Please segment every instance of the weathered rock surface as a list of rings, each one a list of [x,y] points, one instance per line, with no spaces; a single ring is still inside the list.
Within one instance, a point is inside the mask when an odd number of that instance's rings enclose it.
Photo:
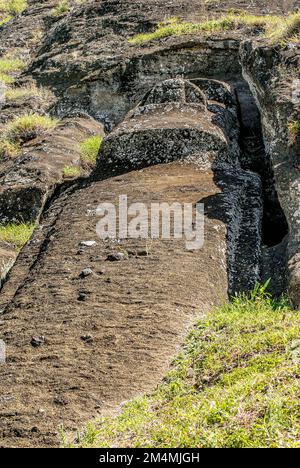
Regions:
[[[242,47],[241,54],[244,74],[253,92],[262,116],[262,125],[265,144],[268,156],[271,161],[275,179],[275,186],[288,223],[288,237],[287,252],[289,275],[289,285],[290,295],[296,307],[300,307],[299,273],[300,235],[300,169],[299,165],[300,147],[300,135],[296,136],[296,140],[291,144],[289,143],[288,124],[292,121],[300,122],[300,100],[297,93],[299,89],[300,49],[295,46],[286,51],[279,53],[278,50],[247,42]]]
[[[215,185],[212,172],[200,171],[195,165],[174,163],[150,168],[93,184],[88,188],[76,192],[66,200],[58,200],[52,207],[60,213],[52,226],[51,211],[44,221],[44,233],[37,232],[30,245],[23,251],[2,292],[1,301],[10,303],[2,315],[1,336],[5,337],[8,352],[7,363],[1,370],[0,391],[3,399],[0,408],[1,446],[52,446],[58,443],[57,427],[63,422],[66,429],[74,429],[89,419],[113,408],[117,404],[144,391],[150,391],[162,377],[188,326],[197,317],[227,296],[226,250],[226,227],[221,221],[207,219],[206,226],[207,243],[204,250],[187,253],[183,241],[123,241],[119,247],[124,251],[137,252],[148,248],[149,256],[130,255],[128,261],[108,262],[106,257],[117,250],[114,242],[98,241],[96,233],[97,218],[90,215],[101,201],[118,202],[118,196],[127,193],[130,202],[138,200],[147,204],[155,200],[193,202],[216,193],[219,189]],[[77,255],[79,241],[88,234],[97,240],[97,245]],[[43,347],[33,348],[30,340],[37,335],[44,336],[47,342]],[[82,278],[80,274],[88,264],[95,273]],[[81,336],[93,336],[93,342],[82,341]],[[16,295],[15,289],[23,274],[23,282]],[[85,293],[85,301],[78,300],[81,293]],[[37,433],[30,432],[33,426],[39,428]],[[57,404],[58,398],[65,401],[64,405]],[[40,247],[35,255],[36,242]],[[100,273],[105,265],[105,274]]]
[[[224,2],[203,3],[196,0],[175,0],[167,4],[160,0],[142,0],[138,1],[124,0],[106,0],[101,2],[89,2],[75,9],[68,15],[60,19],[48,32],[29,71],[40,84],[53,88],[58,98],[56,109],[59,115],[63,115],[71,109],[79,109],[87,112],[109,126],[122,120],[125,114],[137,104],[146,92],[160,81],[180,75],[188,78],[197,77],[225,78],[235,76],[239,70],[238,50],[240,41],[244,34],[252,34],[249,30],[230,34],[230,40],[226,33],[214,38],[202,39],[196,36],[187,36],[180,38],[169,38],[141,47],[130,46],[126,40],[137,33],[153,31],[159,22],[171,17],[179,17],[183,19],[197,21],[201,18],[225,12],[230,8],[243,8],[250,12],[285,12],[296,7],[292,3],[287,6],[280,0],[272,0],[272,6],[269,1],[260,2],[256,0],[250,3],[243,0],[228,0]]]
[[[66,118],[57,130],[26,144],[21,156],[14,161],[0,162],[0,222],[17,220],[40,221],[31,240],[22,251],[2,288],[0,298],[0,336],[7,344],[7,364],[0,369],[0,447],[53,446],[59,444],[58,429],[62,422],[66,430],[75,430],[88,420],[115,410],[120,402],[153,389],[163,376],[189,325],[212,307],[219,304],[235,291],[249,291],[255,283],[275,275],[272,287],[279,294],[284,291],[289,267],[289,291],[296,307],[300,307],[299,214],[299,140],[289,145],[286,123],[291,119],[299,119],[299,109],[292,100],[292,79],[299,74],[299,47],[272,48],[263,41],[254,42],[256,32],[243,30],[206,37],[195,36],[171,37],[140,46],[131,46],[126,39],[138,33],[153,31],[159,21],[172,16],[194,21],[232,8],[243,8],[255,13],[283,13],[298,6],[299,1],[231,0],[199,4],[197,0],[176,0],[168,3],[160,0],[90,0],[59,17],[51,15],[56,2],[30,0],[28,9],[21,15],[0,28],[0,55],[11,51],[26,55],[28,65],[16,84],[34,81],[49,88],[56,96],[47,103],[37,100],[3,104],[0,113],[0,129],[17,114],[32,111]],[[102,201],[116,204],[125,193],[129,203],[139,201],[148,207],[154,202],[205,203],[205,244],[202,250],[187,251],[184,240],[98,239],[96,232],[98,206]],[[91,134],[103,134],[103,125],[110,132],[103,144],[96,169],[91,176],[68,187],[62,176],[65,165],[81,166],[78,143]],[[0,244],[0,256],[4,261],[1,277],[6,275],[17,254],[9,246]],[[289,77],[280,77],[280,67],[289,69]]]

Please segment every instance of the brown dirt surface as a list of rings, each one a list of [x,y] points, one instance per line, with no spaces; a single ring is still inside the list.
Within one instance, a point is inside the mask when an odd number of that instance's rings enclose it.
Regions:
[[[153,389],[166,370],[180,343],[187,326],[211,307],[224,299],[227,292],[225,226],[219,221],[206,219],[206,249],[187,253],[183,241],[151,241],[147,246],[145,240],[125,241],[120,245],[100,240],[95,233],[97,217],[90,215],[102,200],[116,202],[120,194],[128,193],[129,202],[138,200],[147,203],[157,200],[188,202],[196,202],[219,191],[213,180],[213,173],[200,171],[191,164],[172,163],[166,166],[156,166],[94,184],[73,194],[64,207],[56,207],[61,212],[52,227],[46,226],[51,220],[51,212],[43,224],[45,235],[39,231],[21,255],[2,294],[2,302],[14,296],[2,317],[1,334],[7,343],[7,365],[1,369],[0,392],[1,396],[0,421],[2,446],[52,446],[58,444],[57,430],[62,423],[66,429],[72,430],[85,421],[113,408],[123,400]],[[115,251],[128,252],[128,259],[118,262],[107,261],[107,256]],[[97,246],[80,249],[80,241],[96,240]],[[44,337],[45,343],[38,347],[32,345],[33,337]],[[83,280],[79,274],[88,266],[94,272]],[[43,236],[37,257],[33,256],[35,247]],[[20,274],[25,276],[20,287]],[[32,258],[28,271],[28,257]],[[44,248],[47,243],[47,256]]]

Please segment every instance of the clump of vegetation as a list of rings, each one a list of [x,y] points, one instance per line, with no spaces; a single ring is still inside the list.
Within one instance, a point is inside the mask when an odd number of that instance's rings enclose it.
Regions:
[[[52,14],[54,16],[60,16],[64,14],[69,12],[70,8],[70,5],[69,0],[61,0],[55,8],[53,9]]]
[[[26,85],[19,87],[11,87],[5,92],[5,96],[6,100],[11,101],[17,101],[21,99],[26,99],[30,98],[39,97],[44,100],[47,100],[51,98],[52,94],[48,89],[44,88],[39,88],[35,85],[33,84],[29,84],[31,85]]]
[[[275,300],[267,293],[266,286],[257,286],[250,297],[243,295],[234,298],[232,302],[212,312],[195,326],[189,335],[182,352],[174,362],[170,372],[152,396],[141,397],[127,404],[119,415],[102,419],[98,423],[89,424],[83,432],[79,433],[77,445],[81,447],[179,447],[216,448],[300,447],[300,388],[298,384],[300,376],[300,315],[290,307],[287,299]],[[67,440],[66,435],[62,432],[63,446],[72,446]]]
[[[12,244],[19,250],[29,241],[32,235],[35,225],[31,223],[9,223],[11,224],[2,225],[0,223],[0,240]]]
[[[36,114],[26,114],[21,116],[17,117],[8,124],[7,129],[6,135],[8,140],[12,142],[25,142],[36,137],[39,134],[46,130],[48,130],[56,127],[59,121],[47,116],[43,116]]]
[[[4,158],[13,158],[17,156],[20,152],[21,150],[19,144],[13,143],[8,140],[3,139],[2,141],[0,138],[0,160]]]
[[[288,132],[289,146],[294,146],[296,143],[300,134],[300,124],[298,120],[294,120],[288,123]]]
[[[300,13],[295,13],[285,17],[273,15],[266,15],[262,16],[252,15],[242,12],[237,13],[229,13],[218,18],[210,19],[199,23],[187,22],[180,22],[176,17],[166,22],[159,24],[157,29],[151,33],[138,35],[128,40],[132,44],[142,44],[147,42],[172,36],[179,36],[189,34],[195,34],[199,33],[203,35],[225,31],[236,30],[246,27],[248,27],[261,33],[264,33],[266,37],[279,41],[286,41],[292,38],[299,33],[299,29]]]
[[[5,23],[9,21],[14,16],[23,12],[27,6],[27,1],[25,0],[0,0],[0,26]]]
[[[81,157],[82,161],[83,161],[91,165],[95,165],[103,139],[102,137],[98,135],[99,136],[93,136],[86,139],[80,144],[80,149]]]
[[[64,178],[75,178],[80,176],[81,174],[81,170],[79,167],[73,166],[65,166],[63,170],[63,174]]]

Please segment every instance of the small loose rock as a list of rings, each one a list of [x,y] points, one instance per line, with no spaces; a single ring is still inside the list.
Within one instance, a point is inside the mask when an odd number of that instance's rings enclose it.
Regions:
[[[108,255],[107,258],[108,261],[113,262],[126,260],[128,258],[124,253],[118,252],[117,253],[113,253]]]
[[[85,336],[81,336],[81,340],[88,344],[93,342],[93,337],[90,335],[83,335]]]
[[[78,296],[78,301],[83,302],[87,300],[88,296],[86,293],[82,292],[80,292]]]
[[[91,247],[96,245],[97,244],[96,241],[81,241],[79,245],[82,247]]]
[[[91,275],[93,272],[94,271],[90,268],[86,268],[80,273],[80,277],[84,278]]]
[[[31,345],[34,347],[39,347],[45,344],[45,340],[46,341],[44,336],[40,336],[36,337],[32,337],[31,341]]]

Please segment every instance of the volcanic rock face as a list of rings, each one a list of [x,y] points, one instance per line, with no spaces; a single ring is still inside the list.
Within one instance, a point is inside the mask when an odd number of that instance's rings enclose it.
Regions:
[[[271,287],[278,296],[288,288],[295,306],[300,307],[299,170],[299,137],[290,145],[286,122],[299,119],[299,105],[292,100],[293,78],[272,80],[283,69],[298,70],[299,56],[297,45],[281,53],[254,40],[245,42],[242,31],[206,38],[198,36],[171,37],[139,47],[129,45],[127,38],[137,33],[152,31],[167,15],[193,21],[229,7],[249,7],[249,11],[270,10],[270,2],[239,0],[206,4],[198,14],[199,1],[177,0],[168,3],[158,0],[96,0],[73,6],[68,15],[53,16],[54,0],[41,2],[29,1],[29,7],[24,13],[0,28],[1,54],[14,50],[18,42],[31,60],[16,85],[26,85],[32,81],[50,88],[53,94],[46,103],[36,99],[0,104],[0,133],[14,116],[30,112],[49,113],[62,119],[58,127],[24,144],[19,158],[0,160],[0,223],[32,222],[38,225],[31,239],[18,256],[13,246],[0,242],[0,338],[6,340],[7,362],[0,370],[0,447],[53,446],[59,444],[58,428],[63,423],[65,430],[75,430],[88,420],[112,411],[123,401],[154,388],[164,375],[190,324],[234,293],[251,290],[256,283],[272,277]],[[185,238],[124,238],[99,237],[100,205],[116,206],[116,223],[125,215],[117,209],[124,196],[128,207],[136,202],[150,213],[153,203],[179,204],[204,205],[204,248],[189,250]],[[95,169],[91,175],[80,159],[79,143],[90,135],[104,135],[105,128],[106,134]],[[79,167],[84,176],[67,183],[63,177],[65,166]],[[32,20],[41,33],[40,46],[29,30]],[[283,2],[273,0],[272,7],[277,13],[284,10]]]
[[[243,65],[244,75],[252,89],[262,116],[262,125],[267,154],[270,159],[274,173],[275,183],[280,202],[285,214],[288,224],[288,236],[287,255],[289,275],[289,286],[290,296],[296,308],[300,308],[299,274],[300,234],[300,171],[299,160],[300,150],[299,133],[291,144],[288,128],[289,121],[300,122],[300,99],[298,98],[299,86],[300,52],[296,49],[280,53],[261,47],[255,47],[249,43],[245,43],[242,47],[241,54]],[[272,79],[272,70],[282,69],[287,68],[290,72],[282,78],[279,74],[277,80]]]
[[[193,319],[226,296],[228,287],[227,279],[226,236],[230,246],[230,263],[240,252],[240,224],[247,214],[244,200],[251,206],[255,227],[248,226],[249,246],[253,250],[251,259],[256,265],[249,265],[248,256],[241,260],[240,281],[248,284],[257,280],[260,244],[254,232],[258,230],[262,207],[260,201],[260,183],[257,177],[240,169],[235,154],[229,159],[229,139],[225,131],[212,121],[214,114],[207,110],[206,99],[200,89],[185,80],[166,81],[145,98],[145,105],[134,110],[105,141],[94,178],[101,178],[111,165],[120,175],[101,181],[96,181],[68,196],[67,192],[55,201],[43,220],[43,228],[37,231],[31,242],[21,254],[8,282],[3,289],[1,299],[5,319],[3,327],[9,352],[8,367],[2,371],[1,392],[7,396],[2,408],[1,427],[4,445],[44,445],[56,443],[55,432],[61,421],[69,428],[123,400],[154,387],[179,343],[184,329]],[[172,203],[196,203],[205,199],[207,212],[205,232],[205,248],[188,253],[183,240],[126,239],[117,245],[113,239],[96,239],[97,207],[100,202],[118,203],[119,196],[127,194],[128,204],[137,200],[149,207],[153,201]],[[156,141],[161,141],[159,166],[154,150],[152,160],[143,160],[144,147],[132,144],[131,133],[144,135],[147,147],[155,148]],[[178,147],[176,152],[160,133],[166,129],[174,139],[188,143]],[[32,336],[44,336],[43,346],[32,347]],[[29,432],[32,420],[38,429],[35,433]],[[5,415],[14,407],[14,417],[7,419]],[[118,253],[122,255],[121,261],[112,262]],[[14,434],[15,426],[21,435],[17,440]],[[142,165],[151,167],[136,171]],[[22,337],[15,331],[23,329]],[[163,117],[159,126],[158,115]],[[124,133],[130,136],[122,140]],[[107,166],[108,150],[110,160]]]

